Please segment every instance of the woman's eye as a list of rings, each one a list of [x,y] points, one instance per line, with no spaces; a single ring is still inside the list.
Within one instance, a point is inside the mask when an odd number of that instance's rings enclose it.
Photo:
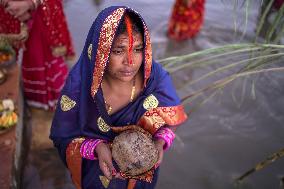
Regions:
[[[121,50],[117,50],[115,49],[111,51],[114,52],[112,53],[119,55],[120,53],[121,55],[123,51]]]
[[[138,48],[133,50],[135,51],[133,52],[137,52],[138,53],[143,51],[143,48]]]

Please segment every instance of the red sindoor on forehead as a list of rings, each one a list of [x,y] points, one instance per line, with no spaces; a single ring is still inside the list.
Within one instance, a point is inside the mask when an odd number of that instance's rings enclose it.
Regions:
[[[126,16],[124,17],[127,31],[128,36],[129,40],[128,57],[128,61],[131,66],[133,63],[132,57],[133,45],[133,38],[132,23],[130,17],[128,15],[124,15]]]

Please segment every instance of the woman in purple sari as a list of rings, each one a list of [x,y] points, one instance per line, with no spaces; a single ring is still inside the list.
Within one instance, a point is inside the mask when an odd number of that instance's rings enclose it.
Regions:
[[[126,188],[154,188],[158,177],[158,165],[162,162],[163,151],[169,147],[173,141],[175,128],[185,121],[187,117],[174,88],[169,74],[157,63],[152,58],[152,52],[149,33],[146,24],[138,13],[131,8],[114,6],[103,10],[94,22],[88,34],[84,49],[77,63],[72,69],[63,88],[53,121],[50,136],[62,159],[70,171],[76,188],[115,188],[119,189]],[[117,130],[125,128],[130,125],[135,125],[140,127],[152,134],[155,145],[159,152],[159,159],[149,179],[147,173],[136,179],[123,178],[111,156],[109,145],[117,135]]]

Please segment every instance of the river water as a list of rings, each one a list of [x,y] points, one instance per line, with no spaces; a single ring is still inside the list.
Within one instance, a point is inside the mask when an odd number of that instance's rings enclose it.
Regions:
[[[223,92],[219,94],[197,110],[190,114],[189,119],[177,132],[177,138],[173,146],[165,155],[157,188],[162,189],[182,188],[203,189],[226,189],[237,188],[234,182],[236,178],[259,162],[265,159],[272,153],[284,147],[284,75],[279,73],[268,73],[255,77],[257,81],[255,85],[255,98],[250,94],[251,85],[247,85],[247,91],[241,103],[235,103],[232,97],[233,90],[237,99],[241,99],[242,80],[234,82],[231,87],[226,87]],[[159,59],[172,56],[185,54],[199,50],[231,43],[246,42],[252,40],[258,16],[260,1],[254,1],[250,8],[246,34],[242,37],[245,26],[244,8],[234,12],[232,0],[207,0],[204,28],[195,39],[177,43],[168,39],[166,35],[167,23],[174,0],[138,0],[134,1],[128,0],[115,1],[65,0],[65,9],[77,54],[81,53],[88,30],[99,11],[108,6],[115,5],[127,5],[141,13],[149,27],[153,45],[154,58]],[[32,160],[28,161],[29,172],[24,179],[23,188],[73,188],[68,174],[65,170],[54,149],[49,149],[33,155]],[[284,176],[284,157],[271,165],[247,178],[239,188],[250,189],[281,189],[280,181]],[[193,92],[196,88],[184,87],[184,82],[194,78],[203,72],[199,70],[185,70],[173,75],[174,82],[181,96]],[[234,30],[234,18],[237,18],[236,24],[238,29]],[[192,107],[189,103],[187,111]]]

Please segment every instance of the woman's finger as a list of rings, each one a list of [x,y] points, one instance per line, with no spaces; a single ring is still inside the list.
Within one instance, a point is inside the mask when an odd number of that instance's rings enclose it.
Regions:
[[[9,1],[10,0],[2,0],[2,4],[5,8],[6,7]]]
[[[21,17],[22,16],[26,13],[27,13],[28,9],[29,9],[27,4],[25,3],[27,2],[19,1],[15,1],[17,2],[10,1],[7,6],[6,9],[9,13],[13,15],[17,18]]]
[[[17,8],[14,7],[12,3],[11,5],[12,2],[9,2],[7,5],[6,9],[5,7],[6,12],[7,12],[12,15],[15,15],[16,11],[17,13]]]
[[[17,18],[18,18],[24,15],[24,12],[22,11],[17,11],[14,16]]]
[[[158,160],[155,165],[154,167],[156,170],[157,166],[158,168],[161,163],[163,159],[163,149],[161,149],[160,151],[159,149]]]
[[[159,164],[162,162],[163,158],[163,150],[160,150],[159,153],[159,161],[158,159]]]
[[[120,173],[117,173],[115,176],[115,178],[125,180],[127,180],[123,177],[122,177]]]
[[[14,15],[14,10],[10,7],[8,7],[4,10],[7,12],[12,15]]]
[[[112,163],[112,160],[111,159],[106,162],[106,163],[110,171],[112,176],[114,176],[118,173],[117,172]]]
[[[99,161],[99,164],[100,168],[104,175],[105,176],[110,180],[112,179],[112,176],[110,170],[107,165],[104,161]]]
[[[20,16],[18,12],[15,12],[14,15],[15,18],[19,18]]]
[[[26,13],[24,14],[18,18],[21,22],[24,22],[30,19],[31,17],[32,16],[28,13]]]

